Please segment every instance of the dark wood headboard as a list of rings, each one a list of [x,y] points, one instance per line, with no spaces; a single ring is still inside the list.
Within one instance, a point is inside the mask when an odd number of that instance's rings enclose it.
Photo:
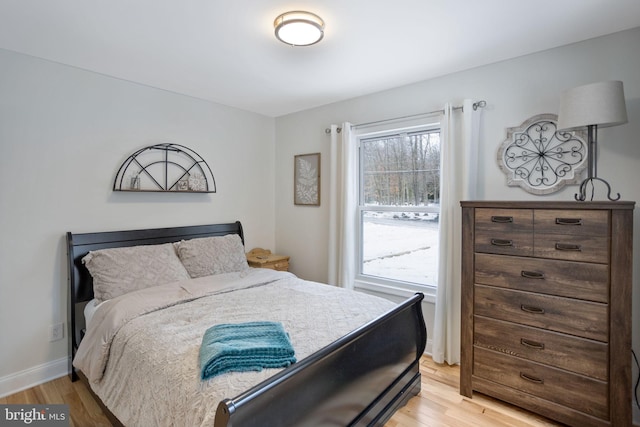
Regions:
[[[87,302],[93,299],[93,283],[91,275],[82,263],[82,259],[89,251],[110,248],[168,243],[202,237],[221,236],[229,234],[239,234],[244,245],[244,237],[241,223],[237,221],[233,223],[151,229],[75,234],[67,232],[68,281],[69,285],[68,319],[68,333],[71,361],[74,357],[85,327],[84,308]],[[72,366],[70,364],[70,373],[74,381],[76,375]]]

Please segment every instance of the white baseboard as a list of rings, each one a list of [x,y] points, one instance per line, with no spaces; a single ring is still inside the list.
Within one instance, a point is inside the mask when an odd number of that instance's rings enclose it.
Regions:
[[[0,378],[0,398],[4,397],[41,384],[63,376],[68,374],[68,368],[69,358],[65,357],[60,359],[52,361]]]

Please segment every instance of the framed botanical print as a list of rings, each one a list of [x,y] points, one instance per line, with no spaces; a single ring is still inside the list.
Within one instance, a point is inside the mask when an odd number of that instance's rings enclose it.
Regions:
[[[313,154],[294,155],[294,205],[320,206],[320,183],[321,153],[311,153]]]

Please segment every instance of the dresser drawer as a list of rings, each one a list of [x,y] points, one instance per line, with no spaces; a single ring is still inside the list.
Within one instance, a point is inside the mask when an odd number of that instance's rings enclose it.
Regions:
[[[573,210],[552,210],[536,209],[534,212],[534,228],[536,233],[569,235],[574,236],[606,237],[609,233],[609,211]]]
[[[609,415],[608,400],[608,383],[568,372],[541,364],[479,348],[475,348],[474,354],[473,375],[492,381],[553,402],[557,404],[561,404],[602,419],[608,419]]]
[[[515,255],[529,256],[533,254],[533,210],[525,209],[476,209],[475,214],[475,251],[480,252]]]
[[[474,289],[474,313],[478,315],[551,330],[608,343],[608,306],[604,304],[567,298],[480,285],[475,284]]]
[[[608,379],[607,363],[608,359],[608,345],[600,342],[549,331],[541,329],[483,317],[474,316],[474,345],[510,355],[542,363],[605,381]]]
[[[575,235],[564,235],[536,233],[534,240],[534,255],[538,257],[576,261],[592,262],[606,264],[609,262],[609,238],[606,236],[598,237]]]
[[[477,253],[475,257],[475,283],[574,298],[607,303],[609,299],[609,270],[607,265],[522,257]]]

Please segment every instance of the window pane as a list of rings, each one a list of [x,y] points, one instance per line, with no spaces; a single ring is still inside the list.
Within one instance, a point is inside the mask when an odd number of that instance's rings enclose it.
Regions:
[[[440,143],[439,132],[432,131],[412,134],[404,134],[361,141],[361,204],[366,205],[401,206],[422,206],[439,201],[439,187]]]
[[[440,140],[439,128],[416,130],[360,139],[360,204],[361,256],[360,273],[365,276],[396,282],[397,287],[406,282],[419,285],[437,286],[439,230]]]
[[[391,280],[395,280],[433,286],[437,286],[439,218],[438,213],[410,212],[386,212],[364,211],[362,217],[362,274]]]

